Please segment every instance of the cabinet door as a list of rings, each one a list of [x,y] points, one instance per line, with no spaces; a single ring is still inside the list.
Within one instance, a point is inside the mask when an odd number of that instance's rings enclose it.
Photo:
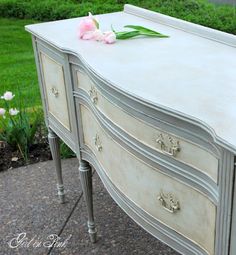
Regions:
[[[41,95],[43,103],[46,123],[73,151],[76,151],[77,137],[77,131],[76,124],[74,120],[76,119],[75,113],[75,109],[73,101],[73,96],[72,85],[69,67],[68,59],[67,55],[50,46],[36,38],[34,48],[35,46],[35,55],[37,64],[40,87],[41,87]]]
[[[68,102],[67,98],[65,78],[63,65],[52,58],[45,53],[40,50],[40,56],[42,68],[42,75],[46,97],[47,102],[48,112],[54,116],[65,128],[69,130],[71,129],[70,125],[69,116]]]

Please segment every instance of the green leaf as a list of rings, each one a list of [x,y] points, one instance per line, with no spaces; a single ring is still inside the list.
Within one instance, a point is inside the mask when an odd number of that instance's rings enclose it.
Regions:
[[[131,25],[127,25],[123,27],[128,28],[130,28],[140,32],[140,35],[150,36],[164,38],[168,38],[169,36],[164,35],[156,31],[146,28],[142,26]]]
[[[134,37],[139,36],[140,34],[140,32],[138,31],[130,31],[126,32],[116,32],[115,35],[116,33],[116,38],[122,40],[128,39]]]
[[[129,28],[139,31],[143,33],[147,33],[160,34],[159,32],[146,28],[142,26],[132,25],[127,25],[123,27],[128,28]]]
[[[95,24],[97,29],[99,29],[99,23],[94,17],[93,20]]]

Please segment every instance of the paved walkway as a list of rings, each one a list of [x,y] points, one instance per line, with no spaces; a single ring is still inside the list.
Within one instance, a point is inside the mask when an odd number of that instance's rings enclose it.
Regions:
[[[89,255],[93,254],[100,255],[145,255],[149,254],[162,255],[178,255],[177,253],[157,240],[147,233],[131,220],[115,203],[108,194],[104,188],[96,173],[94,175],[94,202],[95,218],[98,231],[98,242],[92,245],[87,234],[86,219],[86,208],[83,200],[77,167],[78,167],[76,159],[63,160],[64,181],[66,190],[66,203],[62,205],[58,203],[55,187],[56,187],[55,174],[52,161],[44,162],[3,172],[0,172],[0,255],[6,255],[13,254],[28,255]],[[50,247],[52,242],[47,238],[53,234],[59,236],[56,247]]]

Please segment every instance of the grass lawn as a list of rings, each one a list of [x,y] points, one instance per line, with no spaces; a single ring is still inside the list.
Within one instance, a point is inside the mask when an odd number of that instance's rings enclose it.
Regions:
[[[28,107],[41,105],[40,96],[37,77],[30,34],[24,30],[24,26],[38,21],[29,20],[0,18],[0,95],[7,90],[13,91],[17,95],[20,91]],[[106,1],[96,0],[92,1],[58,0],[50,0],[39,1],[35,0],[22,0],[18,1],[12,0],[0,0],[0,14],[5,17],[11,16],[23,18],[29,17],[33,19],[44,20],[49,20],[74,17],[85,15],[90,11],[94,13],[102,13],[120,10],[123,8],[123,1],[110,0]],[[179,18],[180,18],[200,24],[236,34],[236,24],[235,7],[229,6],[217,6],[212,4],[205,0],[148,0],[144,1],[134,0],[130,0],[129,3],[133,4]],[[17,102],[17,98],[13,101]],[[0,107],[2,106],[0,99]]]
[[[34,21],[30,20],[6,19],[0,18],[0,84],[0,96],[7,90],[13,91],[16,96],[14,101],[17,105],[17,95],[21,94],[24,98],[24,101],[28,107],[33,106],[37,106],[41,105],[40,96],[37,77],[36,70],[33,53],[31,38],[30,34],[24,30],[24,25],[34,23]],[[3,106],[0,100],[0,107]]]
[[[54,20],[87,15],[88,11],[92,11],[94,14],[111,12],[123,9],[123,1],[110,0],[106,1],[98,0],[85,1],[69,0],[45,0],[41,1],[33,0],[0,0],[0,15],[7,18],[0,18],[0,97],[6,91],[12,91],[16,96],[11,103],[11,107],[19,108],[19,98],[23,99],[24,105],[31,111],[32,107],[41,107],[41,102],[37,76],[30,34],[25,31],[24,25],[40,22],[34,20]],[[236,24],[235,7],[227,6],[221,6],[217,7],[204,0],[147,0],[143,1],[135,0],[126,1],[129,3],[176,17],[231,33],[236,34]],[[63,158],[67,158],[72,153],[62,142],[61,153]],[[5,106],[3,100],[0,100],[0,108]],[[1,120],[0,122],[0,132],[1,130]],[[16,19],[19,17],[24,19]],[[9,17],[17,17],[15,18],[8,18]]]

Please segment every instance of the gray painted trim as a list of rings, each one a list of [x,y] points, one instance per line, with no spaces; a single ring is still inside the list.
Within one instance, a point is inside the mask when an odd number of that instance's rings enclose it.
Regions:
[[[110,180],[105,173],[101,166],[96,159],[92,152],[87,146],[82,149],[82,158],[90,163],[96,170],[105,187],[111,196],[118,205],[138,224],[148,232],[152,235],[182,254],[191,255],[208,255],[205,250],[200,247],[175,231],[171,229],[148,214],[140,208],[133,203],[132,201],[128,200],[126,196],[120,192]]]
[[[77,104],[77,108],[80,108],[79,103],[87,106],[107,133],[115,140],[133,154],[139,158],[146,163],[158,169],[164,173],[181,181],[186,184],[187,184],[196,189],[207,196],[213,203],[217,205],[219,200],[218,195],[219,191],[217,186],[212,179],[203,173],[195,170],[191,167],[186,166],[184,163],[179,162],[177,164],[167,157],[151,149],[145,150],[145,147],[142,145],[137,145],[137,141],[134,141],[129,135],[122,131],[117,128],[113,123],[108,121],[93,105],[88,97],[83,97],[80,94],[79,99]],[[81,136],[80,144],[83,146],[83,140]],[[81,123],[82,121],[78,121]]]
[[[149,117],[155,119],[156,113],[161,120],[167,118],[169,123],[173,123],[173,126],[175,126],[174,121],[180,128],[183,124],[186,133],[190,132],[192,137],[196,137],[201,138],[207,141],[211,141],[215,144],[220,146],[232,152],[236,153],[236,147],[230,144],[216,135],[215,131],[208,125],[200,120],[191,117],[184,114],[167,108],[163,106],[158,106],[156,103],[155,105],[149,102],[144,101],[143,99],[139,98],[135,95],[128,94],[121,90],[111,83],[105,80],[100,76],[89,66],[83,60],[78,54],[69,51],[65,51],[71,54],[69,60],[71,64],[76,64],[81,63],[80,65],[89,73],[91,77],[95,77],[99,81],[98,84],[103,84],[106,86],[106,90],[109,91],[111,90],[114,95],[119,94],[120,101],[128,103],[131,109],[137,109],[144,114]]]
[[[72,88],[72,84],[68,59],[68,55],[67,55],[56,50],[50,46],[38,39],[34,42],[37,46],[37,57],[39,72],[41,93],[43,101],[45,112],[46,110],[46,122],[51,129],[62,138],[62,139],[75,153],[77,150],[78,142],[77,128],[76,121],[75,108],[73,98]],[[47,100],[43,75],[41,69],[41,60],[39,56],[40,52],[44,53],[59,63],[63,66],[64,77],[66,86],[65,88],[66,92],[67,102],[69,114],[70,130],[66,128],[48,111]]]
[[[70,118],[72,129],[72,142],[74,146],[74,149],[72,149],[77,156],[80,162],[80,155],[79,150],[80,152],[79,135],[79,130],[77,124],[77,118],[75,101],[73,95],[73,82],[72,78],[71,69],[69,62],[69,57],[66,53],[65,55],[65,59],[66,59],[64,67],[65,71],[65,74],[67,78],[69,86],[68,93],[68,99],[69,109],[71,117]]]
[[[160,109],[149,108],[146,104],[142,104],[134,99],[128,95],[123,93],[116,88],[115,88],[105,81],[100,79],[97,75],[84,67],[80,60],[74,57],[75,56],[70,56],[69,60],[72,65],[72,71],[73,79],[76,84],[76,71],[79,70],[86,73],[92,81],[105,97],[113,104],[121,108],[126,112],[132,115],[137,118],[142,120],[155,127],[159,127],[160,129],[164,129],[168,132],[189,140],[207,150],[212,153],[219,158],[220,152],[220,148],[214,144],[214,141],[211,135],[202,128],[190,123],[186,121],[181,118],[169,115]],[[74,85],[74,92],[79,91],[78,87]]]
[[[60,151],[59,138],[49,127],[48,132],[48,139],[52,156],[54,163],[56,171],[57,179],[57,186],[58,194],[60,201],[60,203],[65,203],[65,195],[63,182],[62,171],[60,155]]]
[[[142,99],[131,93],[126,97],[130,97],[134,103],[136,103],[147,106],[151,113],[151,110],[158,111],[165,113],[170,116],[178,118],[178,119],[188,123],[203,130],[210,135],[215,143],[232,152],[236,154],[236,145],[231,143],[223,139],[215,133],[214,129],[206,123],[201,121],[200,119],[197,119],[183,113],[168,108],[164,106],[158,105],[158,103],[154,103],[148,102]],[[200,33],[202,37],[204,37],[224,43],[235,46],[236,39],[235,36],[212,29],[207,28],[194,24],[189,24],[189,22],[178,20],[178,29],[185,29],[186,31],[190,29],[199,35]],[[162,19],[158,22],[168,23],[170,25],[176,19],[140,8],[133,6],[129,5],[125,5],[125,12],[134,15],[142,15],[147,19],[151,20]],[[78,58],[82,62],[84,67],[92,72],[97,73],[86,63],[81,55],[65,47],[61,47],[57,45],[54,45],[47,40],[42,38],[42,40],[61,52],[73,55],[75,59]],[[114,88],[122,94],[128,94],[123,91],[118,89],[111,81],[109,83],[105,81],[102,77],[97,74],[98,79],[102,82],[106,82],[109,86]],[[35,32],[30,30],[26,25],[25,29],[36,36]]]
[[[57,120],[53,120],[52,118],[49,118],[48,121],[49,122],[48,127],[52,129],[61,139],[64,143],[66,143],[68,147],[70,147],[71,150],[75,153],[76,153],[76,144],[75,146],[76,141],[71,138],[71,136],[67,136],[69,135],[65,132],[64,128],[60,128],[62,127],[59,125]]]
[[[91,242],[94,243],[96,242],[96,234],[97,232],[95,227],[94,218],[93,207],[92,188],[92,170],[90,166],[87,161],[81,160],[80,163],[79,169],[81,184],[83,192],[84,199],[86,204],[88,217],[87,225],[88,227],[88,231],[90,238]]]
[[[219,193],[220,197],[219,198],[219,206],[217,212],[217,218],[216,241],[215,248],[217,252],[216,254],[219,255],[225,254],[229,254],[230,231],[231,227],[231,215],[232,211],[233,191],[233,184],[235,172],[234,171],[234,155],[227,151],[223,151],[222,155],[222,159],[220,161],[220,176],[219,181],[220,179],[219,188],[220,188]]]
[[[199,186],[197,187],[199,191],[205,193],[217,206],[216,232],[215,247],[215,255],[224,255],[228,254],[230,235],[231,214],[232,198],[233,178],[234,174],[233,161],[234,157],[233,154],[227,151],[223,151],[220,162],[220,175],[219,192],[219,197],[212,197],[211,193],[206,192],[204,185],[201,183],[197,183]],[[172,169],[171,165],[165,166],[160,164],[160,162],[152,160],[148,155],[143,155],[144,151],[139,151],[139,148],[132,148],[129,138],[127,143],[124,141],[126,140],[122,134],[118,132],[116,127],[112,127],[112,123],[107,123],[107,122],[91,103],[89,98],[87,96],[79,95],[78,100],[77,106],[78,108],[80,103],[88,107],[92,111],[99,123],[110,136],[114,139],[120,144],[127,149],[132,153],[145,162],[159,169],[164,172],[164,173],[176,178],[184,183],[188,183],[191,187],[196,187],[196,183],[190,182],[194,180],[189,179],[185,179],[180,174],[181,168],[177,168],[174,164]],[[83,138],[81,141],[82,146],[82,150],[88,150],[87,146],[83,145]]]
[[[65,53],[70,54],[74,60],[80,59],[78,60],[83,63],[83,67],[92,73],[97,76],[101,83],[105,83],[109,88],[112,88],[117,91],[122,95],[127,98],[131,100],[133,104],[141,105],[149,110],[149,112],[158,112],[163,113],[170,117],[176,117],[180,122],[187,123],[191,126],[203,131],[211,137],[215,143],[232,152],[236,154],[236,146],[218,136],[215,132],[213,128],[212,128],[206,123],[200,120],[193,117],[163,106],[149,102],[147,102],[133,94],[128,95],[128,94],[118,88],[110,82],[108,82],[100,76],[84,61],[82,56],[77,53],[65,48],[61,48],[56,45],[54,45],[45,39],[45,41],[42,37],[42,41],[46,42],[47,44],[61,52]],[[35,33],[27,29],[26,26],[26,30],[33,34]]]
[[[114,138],[133,153],[135,153],[143,160],[150,164],[159,165],[162,171],[198,189],[212,199],[217,206],[216,239],[216,248],[215,255],[228,255],[231,223],[232,223],[231,248],[230,254],[234,255],[236,251],[235,239],[236,227],[235,221],[236,219],[235,206],[231,212],[233,196],[234,172],[233,155],[230,151],[236,152],[234,147],[217,137],[212,129],[205,124],[199,121],[169,110],[148,103],[131,95],[127,95],[104,80],[100,77],[89,67],[78,58],[74,56],[68,56],[66,50],[59,52],[52,46],[46,45],[42,40],[33,38],[33,43],[39,79],[39,83],[42,85],[41,73],[38,52],[41,48],[48,50],[53,58],[61,58],[65,70],[68,98],[70,102],[69,109],[73,132],[68,132],[59,124],[57,120],[48,114],[47,109],[45,94],[41,86],[41,94],[45,112],[45,120],[49,127],[65,142],[77,153],[77,156],[87,157],[91,164],[95,160],[90,151],[88,155],[81,147],[83,145],[82,136],[82,127],[78,102],[82,103],[91,109],[99,121]],[[126,134],[116,127],[92,106],[87,96],[78,90],[74,92],[74,96],[80,98],[75,104],[72,91],[72,85],[75,82],[71,68],[70,63],[76,64],[86,71],[104,95],[114,104],[135,116],[144,120],[153,125],[163,127],[167,130],[192,141],[206,148],[219,158],[219,187],[213,184],[203,175],[198,174],[197,171],[185,166],[181,173],[181,165],[162,156],[156,153],[132,139]],[[164,232],[164,226],[160,231],[160,226],[153,223],[152,219],[146,218],[145,212],[141,210],[137,213],[130,201],[120,194],[116,191],[114,187],[109,190],[114,193],[113,195],[127,213],[152,234],[184,254],[207,254],[194,245],[181,240],[175,232],[171,236],[169,228]],[[101,169],[100,175],[104,182],[106,181]],[[218,145],[222,146],[229,149],[229,151],[222,149]],[[75,114],[75,105],[77,109],[77,114]],[[117,139],[120,135],[121,139]],[[77,133],[79,133],[79,140]]]
[[[41,69],[39,65],[40,62],[39,61],[38,49],[36,41],[36,37],[32,35],[32,41],[34,54],[36,66],[37,73],[39,85],[41,98],[42,103],[43,107],[44,114],[44,118],[46,126],[48,126],[48,114],[46,104],[46,97],[42,86],[42,76]]]
[[[233,183],[234,185],[233,190],[233,194],[232,205],[233,203],[232,210],[231,227],[230,245],[230,251],[229,255],[235,255],[236,253],[236,188],[235,190],[236,184],[236,179],[234,174]],[[235,174],[236,169],[236,157],[234,157],[234,172]]]

